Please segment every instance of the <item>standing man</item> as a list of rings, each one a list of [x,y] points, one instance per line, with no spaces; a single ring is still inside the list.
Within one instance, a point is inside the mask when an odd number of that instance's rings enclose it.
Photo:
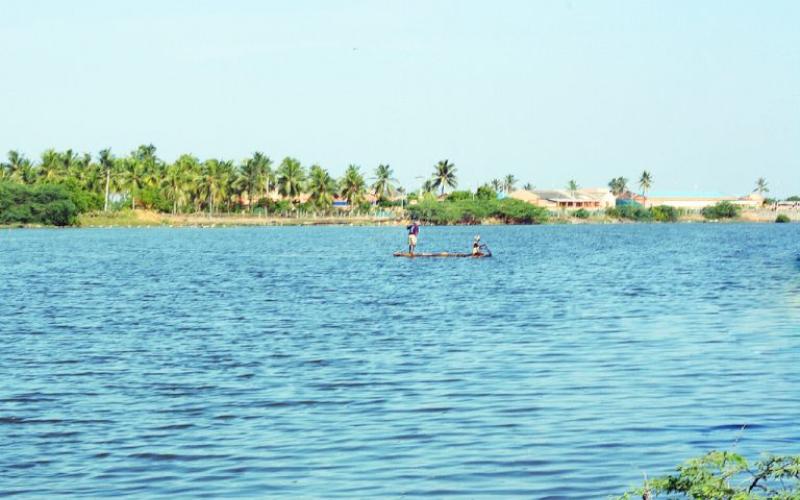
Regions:
[[[406,227],[408,231],[409,254],[413,255],[417,244],[417,240],[419,232],[419,226],[416,220],[412,220],[412,223]]]

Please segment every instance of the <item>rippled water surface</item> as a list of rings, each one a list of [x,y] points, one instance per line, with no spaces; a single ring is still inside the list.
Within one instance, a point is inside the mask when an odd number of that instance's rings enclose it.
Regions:
[[[635,225],[609,226],[480,227],[495,253],[494,259],[408,260],[390,256],[405,242],[403,228],[319,228],[0,230],[0,495],[49,496],[171,495],[320,497],[415,496],[599,498],[620,491],[649,475],[667,472],[680,461],[713,448],[734,447],[755,459],[760,451],[800,453],[800,225]],[[424,228],[419,250],[465,250],[476,228]]]

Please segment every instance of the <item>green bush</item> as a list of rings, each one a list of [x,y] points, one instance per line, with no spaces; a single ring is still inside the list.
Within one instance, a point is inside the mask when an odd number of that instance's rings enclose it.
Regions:
[[[74,203],[80,213],[102,209],[104,205],[104,196],[98,193],[84,190],[75,178],[71,178],[57,183],[62,186],[69,192],[71,201]]]
[[[40,224],[62,226],[75,224],[79,211],[77,206],[72,200],[72,193],[63,185],[27,185],[11,183],[0,183],[0,224]]]
[[[800,196],[794,195],[787,198],[786,201],[795,202],[796,202],[800,201]]]
[[[790,223],[791,221],[790,217],[788,215],[784,214],[779,214],[776,218],[775,222],[778,223]]]
[[[650,209],[652,217],[655,221],[662,222],[677,222],[679,215],[679,211],[675,207],[664,205],[653,207]]]
[[[167,213],[172,211],[172,203],[164,196],[163,191],[155,187],[147,187],[139,191],[136,197],[137,207],[142,207],[156,210]]]
[[[476,198],[482,200],[497,200],[497,193],[492,186],[488,184],[484,184],[477,189],[476,194]]]
[[[446,200],[449,201],[457,201],[472,200],[474,196],[471,191],[455,191],[447,195]]]
[[[580,209],[579,209],[573,213],[573,216],[580,219],[588,219],[590,216],[590,212],[583,208],[582,208]]]
[[[643,487],[629,491],[618,499],[629,500],[635,498],[646,498],[650,499],[671,498],[734,500],[741,499],[787,500],[800,498],[800,456],[768,456],[754,464],[750,464],[743,456],[730,452],[713,451],[701,457],[692,459],[677,467],[676,474],[645,480]]]
[[[637,204],[638,205],[622,205],[615,207],[610,207],[606,209],[606,215],[613,218],[626,219],[643,222],[651,221],[653,219],[653,215],[652,211]]]
[[[702,215],[708,219],[717,219],[734,218],[738,217],[741,207],[730,202],[726,201],[722,201],[713,206],[702,208]]]
[[[411,205],[407,208],[411,216],[437,224],[476,224],[490,218],[498,218],[508,223],[529,224],[543,223],[548,218],[544,209],[519,200],[512,199],[496,200],[488,200],[482,199],[438,202],[434,199],[426,199],[415,205]]]

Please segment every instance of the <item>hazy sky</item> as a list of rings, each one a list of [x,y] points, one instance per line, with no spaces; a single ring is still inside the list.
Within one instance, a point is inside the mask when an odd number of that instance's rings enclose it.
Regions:
[[[95,152],[107,146],[122,155],[141,143],[155,143],[160,156],[170,161],[182,153],[238,159],[260,149],[277,161],[290,154],[307,165],[318,163],[340,176],[347,164],[356,163],[370,171],[380,162],[392,164],[401,183],[413,189],[439,159],[448,158],[456,164],[462,188],[510,173],[539,187],[562,187],[573,177],[581,186],[604,185],[615,175],[637,178],[644,168],[653,172],[655,190],[749,192],[758,176],[766,176],[775,195],[800,194],[800,1],[604,1],[600,0],[508,1],[162,1],[0,0],[0,150],[18,149],[33,157],[49,147]]]

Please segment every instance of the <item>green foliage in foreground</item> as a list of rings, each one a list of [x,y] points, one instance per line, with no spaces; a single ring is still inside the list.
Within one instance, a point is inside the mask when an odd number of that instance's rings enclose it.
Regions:
[[[31,186],[13,183],[0,183],[0,224],[6,225],[13,224],[39,224],[65,226],[74,224],[80,211],[78,205],[83,204],[88,205],[89,201],[84,199],[85,194],[80,192],[71,192],[66,186],[45,184]]]
[[[791,221],[790,217],[788,215],[784,214],[779,214],[776,218],[775,222],[778,223],[790,223]]]
[[[741,210],[741,207],[730,202],[726,201],[722,201],[713,206],[703,208],[702,211],[703,216],[708,219],[717,219],[734,218],[738,217]]]
[[[692,459],[679,466],[674,474],[646,480],[643,487],[626,492],[618,500],[629,500],[635,498],[655,499],[659,498],[670,499],[739,500],[781,500],[800,499],[800,456],[769,456],[751,465],[743,456],[734,453],[722,451],[713,451],[703,456]]]
[[[650,208],[645,208],[639,205],[624,205],[616,207],[608,208],[605,214],[609,217],[621,219],[625,219],[642,222],[649,222],[653,221],[660,222],[677,222],[681,212],[674,207],[670,206],[662,205]]]
[[[493,200],[489,199],[458,199],[454,201],[445,201],[441,202],[428,198],[415,205],[408,206],[408,210],[411,216],[436,224],[456,224],[461,223],[476,224],[488,219],[499,219],[506,223],[529,224],[539,224],[547,221],[547,210],[516,199]]]

